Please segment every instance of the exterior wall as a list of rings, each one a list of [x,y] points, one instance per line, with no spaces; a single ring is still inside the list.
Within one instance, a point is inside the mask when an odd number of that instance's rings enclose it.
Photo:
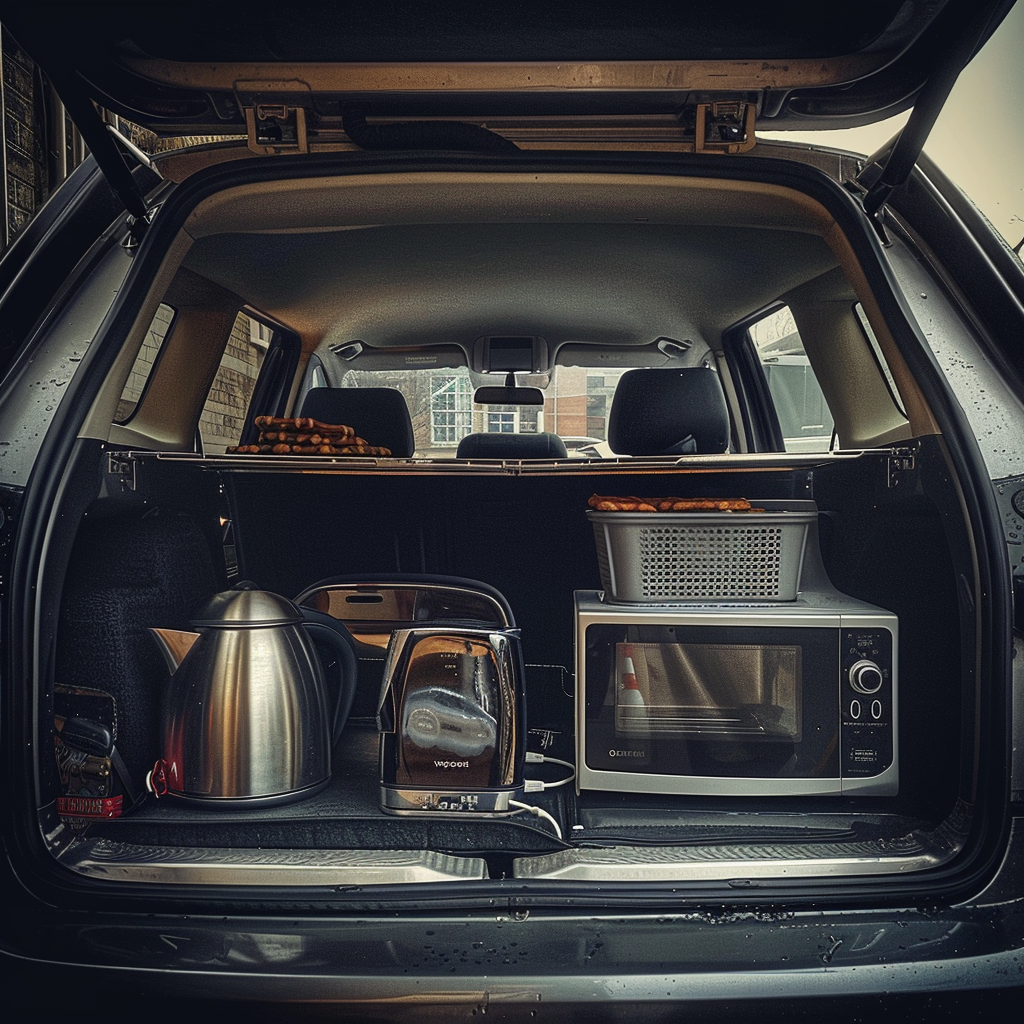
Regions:
[[[13,241],[52,192],[86,154],[81,140],[54,91],[10,33],[0,25],[0,120],[2,124],[2,178],[0,192],[3,198],[0,221],[0,254]]]
[[[158,308],[123,390],[116,417],[116,422],[124,422],[130,417],[142,395],[163,341],[169,330],[174,318],[174,310],[166,304],[161,304]]]
[[[221,454],[227,447],[239,443],[245,424],[245,418],[269,339],[270,331],[264,337],[259,324],[244,313],[238,313],[217,373],[200,420],[200,431],[203,441],[203,450],[209,454]]]

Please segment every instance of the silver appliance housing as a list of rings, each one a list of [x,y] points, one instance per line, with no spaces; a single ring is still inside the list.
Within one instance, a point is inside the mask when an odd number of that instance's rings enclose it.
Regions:
[[[397,815],[457,816],[463,818],[486,815],[515,813],[509,802],[523,786],[525,699],[521,639],[517,628],[430,627],[394,630],[387,650],[378,710],[381,809]],[[488,671],[468,689],[454,661],[464,648],[485,659]],[[421,648],[446,661],[421,670],[416,667]]]
[[[586,790],[705,796],[896,795],[899,783],[898,732],[898,618],[893,613],[842,594],[819,582],[820,590],[801,592],[794,602],[675,604],[636,606],[610,603],[600,591],[578,591],[575,595],[577,793]],[[892,763],[878,775],[850,777],[781,777],[763,778],[665,774],[648,771],[637,759],[635,771],[610,771],[588,765],[586,754],[586,705],[587,697],[586,630],[593,625],[631,625],[711,627],[814,628],[833,630],[887,630],[892,636],[892,657],[890,672]],[[841,688],[843,665],[836,664],[835,685]],[[836,722],[841,745],[843,731]]]

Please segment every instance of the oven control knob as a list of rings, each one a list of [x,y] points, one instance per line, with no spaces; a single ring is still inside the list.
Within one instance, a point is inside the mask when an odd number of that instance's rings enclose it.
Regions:
[[[873,694],[880,689],[884,680],[882,671],[878,665],[872,661],[864,659],[856,662],[849,668],[849,680],[854,690],[863,694]]]

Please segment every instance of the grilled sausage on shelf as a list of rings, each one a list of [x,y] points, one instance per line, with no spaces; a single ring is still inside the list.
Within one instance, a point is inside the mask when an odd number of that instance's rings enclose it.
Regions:
[[[658,498],[644,498],[633,496],[604,496],[595,494],[587,501],[590,507],[599,511],[654,512],[753,511],[751,504],[746,498],[713,499],[668,497]]]

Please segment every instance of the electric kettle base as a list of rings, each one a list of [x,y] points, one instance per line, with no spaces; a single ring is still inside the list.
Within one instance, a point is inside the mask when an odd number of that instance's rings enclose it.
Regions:
[[[303,788],[280,793],[248,796],[213,796],[170,791],[165,795],[176,802],[218,810],[246,810],[268,808],[284,805],[312,797],[326,788],[330,781],[329,777],[324,780]]]
[[[398,788],[381,786],[381,809],[391,814],[432,816],[449,815],[460,817],[486,817],[515,813],[515,809],[509,806],[516,791],[443,791],[414,788]]]

